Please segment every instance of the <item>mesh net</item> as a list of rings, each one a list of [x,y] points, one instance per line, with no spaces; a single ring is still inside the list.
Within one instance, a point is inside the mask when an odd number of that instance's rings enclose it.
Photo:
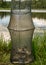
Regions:
[[[12,42],[12,46],[11,57],[11,61],[14,63],[28,63],[32,61],[33,60],[32,49],[32,37],[34,29],[34,27],[31,16],[31,10],[30,12],[31,8],[30,4],[31,6],[30,2],[31,4],[30,0],[12,0],[12,9],[10,22],[8,27],[10,32]]]
[[[28,63],[32,62],[32,61],[34,58],[32,52],[32,46],[31,48],[32,44],[32,40],[33,30],[25,31],[20,31],[10,30],[11,37],[12,41],[12,46],[11,59],[13,63],[26,63],[24,64]]]

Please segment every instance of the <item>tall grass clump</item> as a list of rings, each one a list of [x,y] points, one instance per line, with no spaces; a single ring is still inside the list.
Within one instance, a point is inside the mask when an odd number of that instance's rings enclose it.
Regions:
[[[46,65],[46,34],[45,32],[43,36],[37,35],[35,35],[32,42],[33,42],[33,51],[35,58],[34,56],[35,60],[32,64],[33,65]]]
[[[3,63],[8,62],[9,62],[10,54],[11,46],[11,42],[9,41],[8,43],[2,40],[4,39],[0,38],[0,63],[5,62]]]

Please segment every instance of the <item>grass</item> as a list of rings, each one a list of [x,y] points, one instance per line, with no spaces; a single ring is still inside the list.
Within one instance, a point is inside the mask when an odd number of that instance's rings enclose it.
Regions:
[[[35,61],[28,65],[46,65],[46,36],[45,32],[43,36],[38,35],[34,36],[33,40],[32,41],[32,47],[34,55],[35,60],[34,58],[34,60]],[[12,65],[10,62],[10,56],[11,46],[11,42],[8,43],[8,46],[6,42],[1,39],[0,40],[0,65],[3,63],[3,65]],[[7,64],[4,64],[5,63]]]
[[[34,63],[31,64],[34,65],[46,65],[46,34],[43,35],[45,36],[40,36],[38,35],[34,37],[33,42],[33,47],[34,45],[33,49],[35,53],[35,59]]]

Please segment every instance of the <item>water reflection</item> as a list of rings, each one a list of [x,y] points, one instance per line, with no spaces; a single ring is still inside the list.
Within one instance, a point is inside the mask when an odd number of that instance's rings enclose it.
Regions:
[[[40,18],[40,19],[36,17],[34,19],[33,17],[33,22],[36,28],[41,28],[46,29],[46,19],[44,19]]]
[[[4,13],[0,13],[0,25],[6,26],[7,27],[10,20],[10,13],[8,13],[2,12]]]
[[[46,29],[46,19],[44,19],[35,17],[31,19],[33,19],[33,22],[36,28],[38,28],[38,27]],[[6,26],[7,27],[10,21],[10,15],[3,15],[3,17],[0,16],[0,25]]]
[[[10,36],[8,31],[6,27],[7,27],[10,21],[10,14],[3,13],[3,15],[1,12],[0,17],[0,35],[3,35],[3,37],[6,41],[10,40],[10,38],[9,40]],[[35,33],[39,34],[38,33],[41,35],[42,33],[42,36],[45,30],[46,32],[46,19],[42,18],[38,18],[35,16],[36,17],[32,17],[34,25],[35,25],[35,32],[33,33],[37,34]]]
[[[0,25],[6,26],[7,27],[9,23],[10,19],[10,16],[8,15],[6,16],[2,16],[4,17],[0,18]]]

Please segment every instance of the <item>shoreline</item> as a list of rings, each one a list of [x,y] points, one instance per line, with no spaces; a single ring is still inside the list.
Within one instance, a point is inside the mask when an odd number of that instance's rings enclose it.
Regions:
[[[43,9],[31,9],[31,12],[36,13],[46,13],[46,8],[45,10]],[[11,12],[10,8],[9,10],[7,9],[6,9],[0,9],[0,12]]]

